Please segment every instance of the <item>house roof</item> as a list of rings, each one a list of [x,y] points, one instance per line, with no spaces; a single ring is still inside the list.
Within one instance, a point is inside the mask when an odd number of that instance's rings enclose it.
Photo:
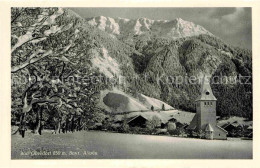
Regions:
[[[218,121],[218,125],[224,128],[224,126],[225,126],[230,123],[235,123],[233,122],[238,121],[236,122],[242,125],[249,126],[253,124],[253,121],[249,121],[242,117],[238,117],[232,116],[234,117],[231,117],[227,119],[223,119]]]
[[[128,123],[139,117],[141,117],[145,119],[145,120],[149,120],[141,115],[135,115],[137,116],[133,116],[129,118],[127,118],[127,123]]]
[[[187,128],[187,129],[191,130],[195,130],[197,126],[197,119],[198,115],[196,114],[192,120],[190,124]]]
[[[204,77],[202,79],[201,85],[200,94],[196,100],[196,101],[207,100],[212,100],[216,101],[217,100],[215,96],[214,96],[211,88],[210,83],[208,79],[210,77],[208,77],[204,75]]]
[[[226,133],[228,133],[228,131],[227,131],[223,128],[217,125],[217,129],[218,128]]]
[[[185,124],[183,123],[189,124],[193,117],[194,117],[195,113],[186,112],[178,110],[170,110],[170,111],[152,112],[154,111],[144,112],[132,112],[124,115],[122,114],[115,115],[115,117],[114,121],[117,122],[122,122],[124,118],[125,115],[127,119],[128,122],[131,119],[140,115],[142,115],[142,117],[150,121],[151,121],[154,116],[158,117],[164,125],[165,124],[169,121],[169,120],[174,118],[175,119],[179,122]]]
[[[205,131],[208,131],[213,132],[214,130],[211,125],[212,124],[207,124],[206,129],[205,127]]]
[[[178,120],[174,117],[172,117],[167,120],[169,121],[176,121]]]
[[[172,113],[169,113],[172,115],[166,114],[169,112],[161,112],[163,116],[165,116],[168,120],[172,118],[176,119],[177,121],[178,122],[183,123],[190,124],[190,123],[194,117],[195,115],[195,113],[180,111],[182,110],[172,110]]]
[[[234,123],[226,123],[221,126],[221,127],[226,128],[230,126],[237,128],[238,127],[243,127],[243,124],[241,124],[237,122],[232,122]]]

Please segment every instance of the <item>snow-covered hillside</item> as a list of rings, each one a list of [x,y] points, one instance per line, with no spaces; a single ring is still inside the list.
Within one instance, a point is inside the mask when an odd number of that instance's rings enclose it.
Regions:
[[[165,110],[173,109],[173,107],[169,105],[164,102],[157,99],[146,96],[142,94],[138,94],[136,98],[143,104],[150,109],[151,106],[153,106],[155,110],[160,109],[162,109],[163,103],[165,107],[164,106]]]
[[[101,91],[99,106],[109,112],[118,113],[126,112],[139,111],[149,111],[153,105],[155,110],[159,110],[162,109],[162,105],[164,104],[165,106],[165,110],[170,110],[174,109],[173,107],[157,99],[146,96],[142,94],[140,94],[135,98],[119,90],[115,89],[111,91],[109,90],[105,90]]]
[[[146,18],[131,19],[119,18],[112,18],[103,16],[99,16],[94,18],[88,19],[88,23],[93,26],[97,27],[101,30],[105,31],[108,33],[118,36],[123,36],[123,37],[131,35],[139,35],[145,33],[151,33],[159,36],[175,38],[179,38],[183,37],[194,36],[202,34],[205,34],[212,35],[211,33],[201,26],[188,21],[182,20],[181,18],[177,18],[173,20],[153,20]]]
[[[111,78],[117,75],[117,77],[120,73],[120,69],[118,64],[116,60],[111,57],[110,56],[107,49],[103,47],[104,48],[100,49],[102,51],[100,52],[96,51],[98,50],[92,49],[89,51],[90,55],[92,55],[93,59],[92,57],[91,62],[93,63],[93,67],[98,68],[100,72],[104,74],[107,77]]]

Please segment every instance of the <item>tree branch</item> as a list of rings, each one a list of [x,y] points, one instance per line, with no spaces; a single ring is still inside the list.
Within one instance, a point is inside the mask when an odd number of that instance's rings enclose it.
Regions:
[[[40,37],[33,38],[31,37],[24,41],[19,43],[19,39],[18,42],[12,47],[11,52],[12,53],[18,48],[21,46],[26,44],[34,40],[36,40],[42,38],[46,38],[43,36],[38,36]],[[22,36],[27,36],[25,35],[24,35]]]
[[[23,13],[23,9],[21,9],[20,13],[17,14],[13,20],[12,18],[11,24],[13,24],[18,17]]]
[[[47,52],[42,55],[43,56],[36,58],[32,58],[35,57],[38,53],[39,55],[39,52],[37,53],[32,54],[30,57],[32,59],[29,59],[22,64],[17,66],[12,67],[11,69],[11,73],[15,73],[21,70],[22,69],[23,69],[28,66],[28,65],[33,64],[50,55],[51,53],[52,55],[52,50],[48,50]]]
[[[61,72],[59,76],[60,81],[62,81],[62,78],[66,64],[63,62],[63,64]]]
[[[26,98],[27,99],[27,93],[38,81],[37,75],[33,74],[33,76],[35,76],[36,81],[28,87],[25,91],[23,95],[23,102],[25,105],[24,99],[25,101],[25,96]],[[27,100],[26,100],[26,101],[27,101]]]

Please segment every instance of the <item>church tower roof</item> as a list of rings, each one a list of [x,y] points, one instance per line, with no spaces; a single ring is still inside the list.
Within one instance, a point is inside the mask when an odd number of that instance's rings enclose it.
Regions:
[[[211,124],[208,123],[205,129],[205,131],[208,131],[213,132],[214,130],[211,125]]]
[[[204,75],[203,79],[202,80],[201,85],[200,94],[196,100],[196,101],[205,100],[215,100],[215,101],[217,100],[215,96],[214,96],[211,88],[210,83],[207,76]]]

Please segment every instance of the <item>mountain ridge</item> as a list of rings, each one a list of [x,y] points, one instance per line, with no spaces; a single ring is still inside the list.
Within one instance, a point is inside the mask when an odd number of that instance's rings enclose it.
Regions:
[[[170,37],[173,39],[185,37],[194,36],[202,34],[207,34],[213,36],[213,34],[208,31],[203,27],[192,22],[186,21],[180,18],[177,18],[173,20],[154,20],[142,17],[140,18],[135,19],[119,18],[121,17],[114,18],[102,16],[97,16],[99,17],[88,18],[86,19],[89,24],[98,28],[101,30],[105,31],[110,34],[117,36],[127,36],[140,35],[146,33],[150,33],[159,36],[166,37]]]
[[[194,102],[199,93],[199,85],[187,83],[182,84],[170,83],[165,83],[165,79],[158,81],[158,77],[165,76],[170,76],[174,79],[180,76],[185,77],[189,77],[194,76],[199,77],[203,74],[207,73],[211,76],[219,76],[223,75],[232,76],[252,76],[252,52],[247,50],[237,48],[227,44],[217,37],[207,34],[203,34],[174,38],[146,33],[136,34],[132,26],[130,35],[120,36],[115,36],[117,31],[116,26],[112,26],[106,31],[107,24],[103,30],[88,23],[89,21],[76,14],[72,11],[64,8],[64,12],[43,28],[39,28],[34,32],[39,32],[39,35],[30,33],[37,37],[42,34],[46,36],[45,32],[49,32],[48,36],[32,46],[36,49],[41,45],[45,49],[49,49],[59,52],[55,49],[62,44],[63,48],[71,47],[61,59],[53,58],[57,63],[61,69],[66,63],[65,70],[55,69],[56,65],[51,66],[48,71],[52,72],[52,75],[58,74],[62,72],[68,75],[70,71],[74,73],[78,76],[82,75],[85,69],[92,72],[98,72],[109,78],[121,75],[126,78],[125,84],[117,83],[110,85],[116,85],[127,94],[133,97],[137,97],[139,93],[162,101],[175,108],[195,112]],[[252,117],[252,94],[248,94],[252,89],[252,84],[245,85],[239,84],[226,84],[212,85],[212,89],[218,101],[217,108],[217,115],[224,116],[235,115],[239,116]],[[23,32],[29,31],[24,24],[25,24],[28,18],[33,20],[26,24],[32,24],[36,22],[33,19],[43,12],[37,8],[24,13],[18,22],[20,23],[18,28],[13,25],[13,29],[18,29],[19,31],[12,34],[12,47],[17,43],[16,36],[20,37]],[[18,48],[19,52],[14,52],[12,56],[12,67],[20,64],[18,57],[21,51],[22,57],[31,51],[32,44],[29,42],[22,47]],[[27,78],[29,72],[31,76],[35,75],[33,69],[36,65],[42,66],[48,62],[47,58],[52,58],[53,54],[50,53],[49,57],[43,58],[41,62],[37,62],[33,65],[28,65],[29,71],[25,71],[23,75]],[[112,88],[114,87],[103,85],[99,87],[95,87],[97,94],[103,89]],[[143,18],[139,20],[140,25],[150,22]],[[75,62],[79,62],[76,67],[80,69],[75,72],[70,70],[75,68]],[[52,8],[46,8],[45,10],[52,15]],[[21,100],[21,95],[17,94],[15,99]],[[53,27],[57,28],[58,33],[51,31]],[[36,16],[32,17],[27,16],[35,13]],[[41,70],[42,75],[46,75],[45,71]],[[91,89],[85,89],[84,93]],[[137,22],[133,22],[134,27],[135,26]],[[89,108],[87,105],[79,101],[81,103]],[[25,29],[20,32],[20,28]],[[68,62],[74,62],[70,65]]]

